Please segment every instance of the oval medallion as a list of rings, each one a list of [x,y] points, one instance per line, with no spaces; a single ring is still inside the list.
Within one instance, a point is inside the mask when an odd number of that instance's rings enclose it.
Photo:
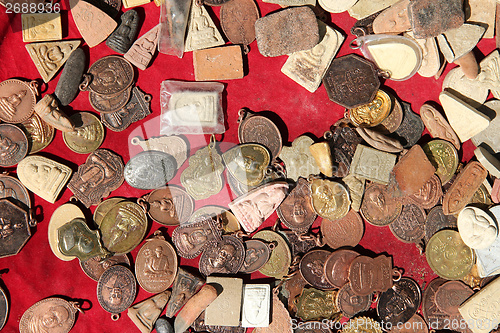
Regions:
[[[114,95],[122,92],[132,85],[134,78],[134,70],[132,65],[126,60],[123,57],[115,55],[110,55],[101,58],[92,64],[88,72],[92,76],[92,80],[89,85],[89,89],[94,92],[103,95]]]
[[[282,148],[282,139],[280,131],[274,122],[268,118],[257,113],[253,113],[247,112],[244,108],[238,113],[240,114],[238,132],[238,138],[241,143],[258,143],[266,147],[270,151],[272,160],[275,160],[280,153]]]
[[[105,270],[99,279],[97,287],[97,297],[100,304],[104,310],[113,314],[118,314],[128,309],[132,304],[136,296],[136,281],[133,273],[126,267],[119,265],[114,265]]]
[[[0,288],[0,330],[3,328],[7,320],[8,315],[9,311],[9,305],[8,301],[7,296],[4,290]]]
[[[112,266],[117,265],[123,265],[129,267],[130,265],[130,261],[127,255],[114,255],[114,256],[107,258],[103,260],[101,256],[96,256],[85,261],[80,261],[80,265],[85,274],[90,278],[97,282],[106,269]]]
[[[98,118],[90,112],[79,112],[71,115],[70,119],[75,125],[74,131],[70,132],[63,132],[63,138],[64,142],[69,149],[77,153],[84,154],[88,154],[96,150],[101,145],[104,140],[104,127]]]
[[[193,199],[189,195],[188,193],[179,187],[173,186],[168,186],[163,188],[157,189],[147,195],[147,200],[149,204],[148,214],[152,219],[161,224],[169,226],[172,225],[178,225],[187,222],[193,213],[195,204]]]
[[[270,246],[264,242],[256,239],[251,239],[244,242],[245,250],[245,255],[243,263],[239,271],[242,273],[252,273],[260,269],[264,265],[266,264],[270,257],[272,247],[274,250],[274,244]]]
[[[290,266],[292,258],[290,249],[287,243],[283,237],[277,233],[269,230],[261,230],[255,234],[252,238],[254,239],[261,240],[271,243],[272,241],[276,245],[272,252],[270,257],[267,263],[259,269],[259,272],[267,276],[273,277],[279,279],[288,273]]]
[[[300,273],[305,280],[314,287],[323,290],[331,290],[337,288],[330,283],[324,271],[325,263],[331,254],[331,251],[321,250],[312,250],[305,254],[302,258],[300,262],[299,267]]]
[[[124,171],[124,176],[127,183],[134,188],[148,190],[155,189],[166,185],[175,175],[177,168],[176,159],[171,155],[157,151],[144,151],[132,157],[126,165]]]
[[[243,243],[240,239],[233,236],[226,235],[222,237],[222,241],[215,246],[209,247],[202,253],[199,263],[199,268],[201,273],[206,276],[213,274],[236,274],[242,266],[245,256],[245,251]]]
[[[287,227],[300,233],[307,231],[317,218],[317,215],[312,205],[311,189],[308,182],[303,178],[299,177],[297,184],[295,187],[280,205],[277,209],[277,213],[280,219]]]
[[[17,164],[27,155],[28,151],[28,140],[26,135],[20,128],[15,125],[9,124],[0,124],[0,167],[9,167],[13,166]]]
[[[47,298],[36,303],[27,310],[24,313],[19,323],[19,329],[20,333],[46,332],[49,333],[66,333],[70,331],[74,325],[77,308],[74,304],[60,298]]]
[[[342,218],[350,211],[350,201],[348,191],[342,184],[328,180],[318,179],[314,179],[311,184],[312,200],[312,204],[317,214],[326,219],[335,220]]]
[[[229,40],[234,44],[239,44],[248,45],[254,41],[256,37],[255,34],[255,23],[260,16],[257,6],[253,0],[232,0],[222,5],[220,12],[220,23],[224,33]]]

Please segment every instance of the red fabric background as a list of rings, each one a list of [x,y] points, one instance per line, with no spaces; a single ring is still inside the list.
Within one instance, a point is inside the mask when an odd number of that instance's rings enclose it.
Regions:
[[[33,236],[18,255],[0,259],[0,269],[9,269],[8,273],[2,276],[3,283],[10,296],[10,312],[4,332],[18,332],[19,320],[26,309],[43,298],[59,295],[74,299],[90,300],[91,308],[83,316],[79,314],[73,332],[134,332],[138,331],[124,312],[117,322],[112,321],[109,314],[100,307],[96,295],[96,283],[81,271],[78,260],[64,262],[55,257],[50,249],[47,238],[48,222],[55,208],[68,201],[72,194],[67,188],[53,205],[36,196],[31,196],[39,214],[39,224],[33,232]],[[254,111],[270,110],[281,118],[286,128],[282,128],[285,143],[289,143],[298,136],[307,132],[319,137],[337,120],[343,116],[344,109],[328,99],[325,89],[322,85],[313,95],[279,71],[288,57],[264,58],[258,51],[256,41],[250,45],[251,51],[246,58],[248,72],[242,80],[226,81],[225,105],[227,132],[216,138],[226,143],[237,143],[237,113],[240,108],[247,107]],[[136,70],[136,85],[152,96],[152,115],[121,133],[117,133],[107,130],[105,140],[101,148],[107,148],[121,155],[125,163],[142,149],[129,145],[130,138],[136,135],[150,138],[159,135],[159,95],[160,83],[167,79],[194,81],[192,53],[186,53],[182,59],[159,54],[154,58],[151,66],[145,71]],[[25,49],[21,33],[21,14],[6,14],[3,6],[0,10],[0,81],[16,77],[30,80],[39,78],[38,72]],[[386,253],[393,256],[395,266],[403,268],[405,276],[413,277],[420,285],[436,277],[414,245],[402,243],[395,238],[387,227],[380,228],[367,225],[361,246],[376,253]],[[405,82],[386,81],[383,86],[393,89],[399,98],[410,103],[416,113],[424,102],[430,100],[437,101],[443,79],[425,78],[416,75]],[[63,142],[61,132],[57,131],[54,142],[39,154],[61,161],[76,171],[78,166],[85,162],[87,156],[75,153],[68,149]],[[353,38],[349,31],[355,21],[346,13],[332,15],[332,26],[341,30],[346,37],[346,41],[339,52],[339,56],[360,51],[352,51],[348,45]],[[155,26],[159,19],[159,10],[154,3],[136,8],[142,18],[139,36]],[[64,1],[62,15],[64,39],[82,39],[67,8],[68,4]],[[95,113],[88,100],[88,93],[79,93],[75,101],[63,110],[68,114],[78,111],[90,111]],[[103,43],[91,49],[83,45],[91,64],[100,58],[114,53]],[[230,191],[226,188],[220,195],[196,203],[196,209],[208,204],[227,206],[231,198]],[[149,192],[135,189],[125,183],[111,195],[136,198]],[[495,49],[495,43],[492,39],[481,41],[476,54],[479,61]],[[189,136],[192,155],[198,147],[206,145],[206,138],[202,136]],[[262,16],[279,9],[278,5],[263,3],[259,0],[258,4]],[[468,141],[461,152],[462,159],[468,161],[473,155],[473,145]],[[44,93],[53,93],[60,73],[52,81],[42,87]],[[136,303],[153,295],[139,288]],[[197,260],[180,259],[181,265],[197,266]],[[149,236],[162,225],[150,221]],[[219,17],[219,8],[213,6],[210,10],[214,18]],[[178,184],[181,171],[187,166],[186,162],[171,183]],[[271,226],[278,217],[274,214],[264,225]],[[253,274],[252,279],[261,279],[263,275]],[[131,254],[134,259],[138,251],[137,247]],[[445,74],[455,66],[448,65]],[[89,218],[95,207],[91,207],[91,211],[87,210]],[[169,226],[168,230],[169,236],[174,228]],[[15,167],[7,171],[15,173]],[[314,226],[319,227],[319,218]]]

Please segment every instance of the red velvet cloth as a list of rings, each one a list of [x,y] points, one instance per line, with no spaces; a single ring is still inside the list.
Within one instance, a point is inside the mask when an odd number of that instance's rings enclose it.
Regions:
[[[55,257],[49,247],[47,235],[48,223],[55,208],[69,200],[73,193],[66,188],[55,204],[51,204],[35,195],[32,197],[38,213],[39,223],[29,241],[18,255],[0,259],[0,269],[10,270],[1,277],[10,299],[10,311],[4,332],[17,332],[20,319],[25,310],[41,299],[59,295],[74,299],[90,300],[91,308],[84,315],[79,314],[73,332],[135,332],[139,331],[124,312],[118,321],[113,322],[109,314],[100,307],[96,294],[97,283],[86,276],[81,269],[78,260],[64,262]],[[285,144],[290,144],[296,137],[307,132],[319,137],[337,120],[343,116],[344,109],[329,100],[323,85],[314,94],[310,93],[279,71],[288,57],[264,58],[259,52],[255,41],[250,45],[251,51],[245,58],[249,70],[243,79],[226,82],[225,107],[227,127],[226,134],[216,136],[225,144],[237,144],[237,113],[240,108],[247,107],[254,111],[270,110],[278,115],[286,126],[283,130]],[[134,136],[153,137],[159,135],[159,120],[160,110],[159,95],[160,83],[167,79],[194,81],[192,53],[188,52],[182,59],[161,54],[156,55],[150,67],[146,71],[136,70],[136,85],[152,96],[152,114],[143,121],[134,124],[119,134],[108,130],[102,147],[109,149],[121,155],[125,163],[142,149],[130,145],[130,139]],[[360,246],[377,253],[386,253],[393,256],[395,266],[403,268],[405,276],[413,277],[421,286],[435,277],[424,256],[420,255],[414,244],[401,243],[391,233],[388,227],[376,227],[366,224],[366,230]],[[12,78],[36,79],[40,77],[22,42],[21,14],[6,14],[3,6],[0,10],[0,81]],[[386,81],[383,86],[392,88],[401,100],[411,103],[413,110],[418,112],[421,105],[428,100],[437,101],[443,79],[423,78],[418,75],[404,82]],[[78,166],[86,161],[87,155],[76,154],[64,145],[61,132],[57,131],[55,138],[51,145],[39,154],[63,162],[76,171]],[[346,13],[332,15],[332,26],[341,30],[347,38],[337,56],[360,52],[349,49],[349,43],[354,37],[348,32],[355,21]],[[140,36],[156,25],[159,19],[159,10],[153,2],[136,9],[141,17]],[[65,0],[62,15],[64,39],[81,39]],[[81,92],[71,105],[63,110],[68,114],[78,111],[90,111],[96,113],[90,105],[87,92]],[[196,209],[208,204],[226,206],[233,197],[227,187],[217,196],[196,202]],[[81,41],[91,64],[100,58],[115,53],[103,43],[91,49]],[[136,199],[149,192],[135,189],[125,183],[111,195]],[[479,61],[495,49],[494,39],[480,41],[476,54]],[[206,145],[208,137],[188,135],[192,155],[198,148]],[[278,5],[264,3],[259,0],[258,4],[262,16],[279,9]],[[468,141],[461,152],[462,159],[467,162],[473,155],[473,145]],[[43,87],[43,93],[53,93],[60,74]],[[136,303],[153,296],[138,287]],[[162,225],[150,221],[147,236],[151,235]],[[181,259],[179,264],[197,266],[197,260]],[[278,217],[274,213],[264,226],[272,226]],[[182,170],[187,166],[186,162],[171,183],[178,184]],[[211,7],[209,11],[219,17],[219,7]],[[139,247],[129,254],[135,259]],[[259,274],[253,274],[252,279],[264,278]],[[94,207],[86,211],[89,219]],[[445,74],[456,65],[448,65]],[[319,217],[314,226],[318,227],[321,221]],[[15,168],[8,168],[8,172],[15,173]],[[169,226],[168,231],[170,236],[174,228]]]

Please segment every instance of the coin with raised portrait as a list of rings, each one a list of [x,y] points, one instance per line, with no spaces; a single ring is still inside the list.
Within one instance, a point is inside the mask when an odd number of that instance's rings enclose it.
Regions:
[[[312,250],[305,254],[302,258],[299,264],[299,269],[300,273],[305,280],[314,287],[323,290],[330,290],[335,289],[335,286],[330,283],[325,274],[324,269],[325,263],[330,256],[331,252],[326,250]]]
[[[349,268],[352,261],[360,254],[352,250],[345,249],[341,249],[336,251],[332,252],[326,260],[324,266],[324,272],[326,277],[331,284],[337,288],[341,288],[349,282]]]
[[[312,204],[311,189],[306,179],[299,177],[299,178],[295,187],[289,194],[276,210],[280,220],[289,228],[301,232],[306,232],[314,222],[317,216]]]
[[[271,160],[271,156],[268,149],[264,146],[260,144],[250,143],[244,143],[246,144],[241,144],[229,150],[222,155],[225,164],[229,172],[240,182],[248,186],[258,186],[263,180],[268,166]]]
[[[396,281],[392,287],[379,295],[377,306],[377,311],[378,315],[384,322],[393,324],[391,325],[396,327],[398,323],[406,323],[412,316],[416,314],[421,302],[421,291],[419,285],[412,279],[404,277],[397,281]]]
[[[86,154],[93,152],[101,145],[104,140],[104,127],[98,118],[90,112],[79,112],[70,116],[70,120],[74,123],[75,127],[74,131],[70,132],[63,132],[63,138],[65,143],[68,148],[77,153]]]
[[[0,233],[1,240],[0,245],[0,258],[15,255],[23,248],[31,236],[31,227],[36,225],[36,221],[32,219],[27,209],[12,202],[7,198],[2,198],[0,201],[0,219],[2,226]]]
[[[97,287],[97,296],[99,303],[104,310],[112,314],[111,318],[116,321],[119,317],[119,314],[129,308],[132,304],[136,296],[136,279],[130,269],[120,265],[115,265],[106,269],[99,279]]]
[[[96,93],[103,95],[114,95],[122,92],[132,85],[134,78],[134,70],[132,65],[122,57],[117,55],[109,55],[101,58],[92,64],[88,71],[91,77],[90,82],[85,82],[79,88],[82,90],[88,89]],[[88,83],[87,86],[84,85]]]
[[[370,102],[366,104],[353,108],[349,110],[349,117],[351,121],[355,126],[364,127],[373,127],[378,125],[384,121],[390,113],[392,109],[391,97],[387,93],[382,90],[378,90],[376,94],[374,99]]]
[[[169,226],[170,225],[177,225],[185,223],[188,221],[193,213],[195,204],[193,198],[185,191],[179,187],[170,185],[165,187],[156,189],[147,195],[146,199],[149,205],[148,215],[155,221],[161,224]]]
[[[350,318],[361,312],[367,311],[370,307],[372,303],[372,295],[360,296],[356,295],[353,291],[349,282],[339,290],[337,296],[336,300],[336,304],[339,309],[343,315]]]
[[[423,149],[427,156],[429,160],[433,165],[436,169],[436,174],[440,179],[442,184],[449,182],[456,171],[459,163],[459,159],[457,149],[449,142],[444,140],[436,139],[429,142],[422,146]]]
[[[204,215],[219,219],[222,225],[223,233],[226,234],[231,234],[240,230],[240,225],[238,221],[232,212],[230,212],[228,208],[223,207],[214,205],[208,205],[198,209],[194,211],[189,219],[190,221],[194,221],[203,216]]]
[[[233,236],[226,235],[222,236],[222,241],[218,242],[216,246],[208,247],[202,254],[199,263],[199,268],[201,273],[206,276],[214,274],[236,274],[242,266],[245,258],[245,250],[243,242],[240,239]]]
[[[17,164],[27,155],[28,151],[28,140],[26,135],[20,128],[15,125],[9,124],[0,124],[0,167],[9,167],[13,166]]]
[[[259,272],[267,276],[276,278],[280,278],[287,274],[292,260],[291,253],[290,249],[284,238],[279,234],[273,231],[269,230],[261,230],[252,237],[254,239],[261,240],[267,242],[272,242],[276,245],[271,254],[269,259],[266,264],[259,269]]]
[[[130,261],[127,255],[115,255],[107,258],[104,258],[100,256],[96,256],[89,259],[85,261],[80,261],[80,265],[82,269],[87,276],[95,281],[98,281],[103,272],[108,268],[115,265],[119,265],[130,266]]]
[[[266,243],[262,241],[255,239],[251,239],[244,242],[245,252],[244,260],[239,272],[246,273],[252,273],[260,269],[264,265],[266,264],[270,257],[272,249],[275,247],[274,243]]]
[[[89,94],[89,99],[90,103],[95,110],[101,113],[111,113],[119,110],[127,104],[130,99],[131,93],[133,86],[131,85],[130,87],[119,93],[111,95],[102,95],[91,91]]]
[[[361,207],[361,212],[366,221],[375,226],[385,226],[390,224],[401,214],[402,208],[402,204],[398,201],[392,198],[388,191],[387,186],[373,183],[366,188]]]
[[[304,288],[301,294],[297,300],[297,311],[296,316],[305,321],[330,319],[331,320],[340,319],[341,314],[335,303],[335,300],[337,296],[337,291],[333,290],[325,291],[313,288]]]
[[[80,310],[77,302],[69,302],[61,298],[53,297],[37,302],[25,311],[19,322],[19,329],[20,333],[32,333],[36,332],[59,333],[68,333],[72,328],[75,322],[75,313]]]
[[[93,217],[94,222],[98,227],[101,225],[102,221],[107,213],[117,204],[122,201],[126,201],[126,199],[125,198],[117,197],[113,197],[102,201],[96,208],[94,212]]]
[[[311,187],[312,205],[317,214],[326,219],[335,220],[342,218],[349,212],[350,204],[349,194],[346,188],[340,183],[324,179],[313,179],[310,185]]]
[[[191,223],[179,226],[172,232],[172,240],[180,256],[184,258],[191,259],[195,258],[207,248],[213,246],[221,240],[221,229],[217,220],[208,216],[203,216]]]

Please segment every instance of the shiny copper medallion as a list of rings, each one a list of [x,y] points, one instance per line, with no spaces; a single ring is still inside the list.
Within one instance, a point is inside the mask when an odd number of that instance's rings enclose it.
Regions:
[[[260,269],[264,265],[266,264],[269,259],[272,249],[274,249],[274,244],[270,243],[268,244],[262,241],[255,239],[251,239],[244,242],[245,252],[244,260],[239,272],[244,273],[252,273]]]
[[[81,84],[80,89],[84,91],[88,89],[98,94],[105,95],[114,95],[122,92],[132,85],[134,78],[134,70],[132,65],[126,60],[123,57],[115,55],[110,55],[101,58],[92,64],[88,72],[90,76]]]
[[[151,113],[150,104],[152,96],[143,92],[137,87],[133,87],[132,92],[132,96],[126,105],[117,111],[109,113],[101,113],[101,121],[106,127],[115,132],[120,132],[128,128],[133,123],[143,119]]]
[[[425,227],[426,215],[424,209],[414,204],[407,204],[403,206],[401,214],[397,217],[395,221],[389,225],[389,227],[394,236],[403,242],[408,243],[417,243],[424,238],[425,234]]]
[[[353,291],[356,295],[363,296],[369,295],[375,291],[379,291],[383,292],[392,287],[393,283],[393,277],[392,258],[384,255],[380,255],[374,259],[366,256],[357,256],[352,262],[349,269],[349,279]]]
[[[0,120],[9,123],[20,123],[30,118],[34,111],[34,107],[36,103],[36,97],[37,93],[36,91],[37,85],[35,81],[28,83],[15,79],[10,79],[0,83]]]
[[[193,198],[185,191],[182,188],[170,185],[166,187],[154,190],[149,194],[147,195],[146,199],[149,205],[148,215],[157,222],[166,226],[183,224],[187,222],[193,213],[195,204]]]
[[[97,149],[88,156],[85,164],[80,165],[77,172],[73,176],[68,185],[68,187],[81,202],[87,207],[98,204],[101,200],[122,185],[124,178],[123,174],[124,168],[123,162],[121,157],[112,151],[105,149]]]
[[[164,291],[171,285],[175,278],[177,271],[178,262],[176,253],[172,245],[165,240],[160,231],[156,231],[153,238],[148,240],[140,249],[137,255],[135,265],[135,272],[139,285],[145,290],[150,293],[159,293]]]
[[[331,252],[324,250],[312,250],[305,254],[302,258],[300,262],[299,267],[300,273],[305,280],[310,284],[316,288],[324,290],[330,290],[336,287],[330,283],[325,274],[324,269],[325,263],[329,256],[330,256]]]
[[[191,259],[197,257],[203,250],[214,245],[221,240],[221,232],[220,227],[215,219],[208,217],[203,217],[196,222],[180,226],[175,229],[172,234],[172,239],[179,255],[184,258]]]
[[[364,223],[361,217],[358,213],[351,209],[343,218],[337,220],[331,221],[327,219],[323,219],[320,226],[323,239],[327,245],[334,249],[346,246],[355,247],[361,240],[364,233]]]
[[[75,314],[79,308],[77,302],[69,302],[61,298],[57,298],[53,297],[42,300],[32,305],[29,309],[25,311],[19,322],[19,333],[68,333],[72,328],[75,322]]]
[[[331,284],[337,288],[341,288],[349,282],[349,269],[352,261],[360,254],[354,251],[345,249],[341,249],[331,253],[327,259],[324,266],[324,273],[326,277]]]
[[[217,243],[217,245],[206,248],[202,254],[199,263],[200,272],[204,275],[207,276],[214,274],[236,274],[242,266],[245,258],[245,249],[242,241],[234,236],[224,235],[221,241]]]
[[[427,285],[423,293],[422,300],[422,314],[427,324],[435,329],[445,329],[447,323],[451,318],[445,313],[440,310],[437,306],[435,302],[435,296],[438,288],[446,282],[446,280],[441,278],[435,278]]]
[[[183,268],[179,267],[177,271],[177,274],[173,283],[171,296],[166,308],[166,313],[165,313],[167,317],[173,317],[193,295],[197,293],[201,288],[205,282],[205,280],[199,276],[191,273]]]
[[[402,204],[398,201],[392,198],[387,189],[387,186],[374,183],[366,187],[361,207],[361,212],[366,221],[375,226],[383,226],[391,224],[400,214],[402,210]]]
[[[98,281],[103,272],[108,268],[115,265],[119,265],[130,266],[130,261],[127,255],[114,255],[114,256],[104,259],[100,256],[97,256],[85,261],[80,261],[80,265],[85,274],[89,277],[95,281]]]
[[[474,291],[467,285],[460,281],[449,281],[438,287],[435,296],[435,302],[437,307],[443,312],[450,316],[460,316],[460,312],[458,310],[459,306],[463,303],[474,294]]]
[[[396,281],[392,287],[379,295],[377,307],[377,312],[380,318],[385,322],[390,323],[395,327],[399,323],[406,323],[412,316],[416,314],[421,302],[421,291],[419,285],[414,280],[404,277],[397,281]]]
[[[372,303],[372,295],[360,296],[356,295],[353,291],[351,287],[350,283],[346,283],[338,292],[336,303],[337,306],[344,316],[350,318],[361,312],[367,311],[370,307]]]
[[[130,98],[133,86],[132,85],[120,93],[109,95],[102,95],[91,91],[89,94],[90,103],[95,110],[101,113],[111,113],[119,110],[126,105]]]
[[[317,216],[312,205],[311,190],[308,181],[300,176],[295,187],[277,209],[277,213],[281,221],[289,228],[297,232],[302,233],[306,232],[314,222]]]
[[[13,166],[17,164],[27,155],[28,151],[28,140],[26,135],[20,128],[15,125],[9,124],[0,124],[0,167],[9,167]]]
[[[112,319],[118,318],[118,314],[128,309],[132,304],[136,296],[136,281],[133,273],[126,267],[119,265],[115,265],[106,269],[99,279],[97,287],[97,297],[100,304],[105,311],[112,313]]]

